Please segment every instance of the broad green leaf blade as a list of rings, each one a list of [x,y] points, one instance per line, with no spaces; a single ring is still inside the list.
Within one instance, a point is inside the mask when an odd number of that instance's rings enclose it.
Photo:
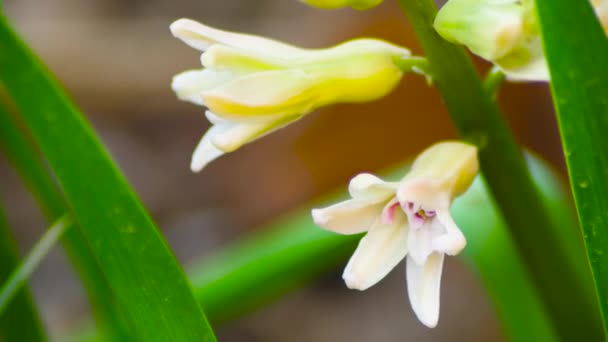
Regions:
[[[121,174],[111,160],[80,113],[68,99],[41,64],[10,28],[3,17],[0,24],[0,77],[57,178],[76,220],[108,282],[121,309],[132,322],[136,339],[143,341],[215,341],[213,333],[191,290],[187,279],[163,238]]]
[[[608,41],[588,1],[550,0],[536,0],[537,13],[544,49],[551,75],[551,88],[555,105],[572,188],[596,287],[604,323],[604,330],[608,331],[608,146],[606,138],[608,130]]]
[[[430,64],[434,81],[441,93],[451,117],[462,139],[473,143],[479,147],[480,170],[491,194],[506,223],[556,329],[563,340],[598,340],[603,335],[588,275],[589,271],[584,261],[584,255],[578,244],[579,238],[576,232],[559,232],[555,230],[552,216],[548,213],[526,167],[522,152],[492,97],[483,87],[472,63],[463,48],[449,43],[441,38],[432,27],[437,10],[433,0],[398,0],[419,40]]]
[[[36,310],[33,304],[27,287],[22,287],[10,304],[0,316],[0,341],[12,341],[35,342],[47,341],[42,327]],[[0,288],[7,279],[13,270],[17,268],[19,261],[16,247],[12,236],[8,228],[3,212],[0,207]]]
[[[26,132],[21,122],[4,107],[0,103],[0,149],[18,172],[24,182],[36,198],[50,224],[67,212],[64,201],[48,171],[47,167],[30,139],[26,136]],[[81,277],[91,304],[91,308],[99,329],[112,341],[132,341],[125,321],[125,316],[118,310],[113,296],[99,267],[93,257],[84,237],[79,229],[73,228],[64,233],[62,242],[71,260]]]

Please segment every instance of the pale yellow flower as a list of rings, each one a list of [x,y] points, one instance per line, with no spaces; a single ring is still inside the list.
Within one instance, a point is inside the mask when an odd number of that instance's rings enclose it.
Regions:
[[[343,234],[354,234],[367,232],[344,270],[343,277],[348,288],[364,290],[375,284],[387,275],[402,260],[406,257],[407,283],[408,293],[413,310],[421,322],[429,327],[435,327],[438,321],[441,272],[445,254],[452,255],[458,254],[466,245],[465,237],[450,216],[450,207],[454,198],[466,191],[473,181],[478,171],[477,150],[474,146],[459,142],[441,142],[430,147],[416,158],[409,173],[400,182],[386,182],[371,174],[361,174],[352,179],[349,185],[350,199],[322,209],[314,209],[311,213],[316,224],[328,230]]]
[[[191,166],[193,171],[199,171],[211,161],[222,155],[288,124],[319,107],[339,102],[363,102],[375,100],[389,93],[399,82],[409,59],[416,60],[421,58],[412,57],[407,49],[377,39],[356,39],[325,49],[303,49],[261,37],[218,30],[187,19],[179,19],[170,26],[172,33],[187,44],[203,52],[201,58],[203,69],[187,71],[174,76],[172,87],[179,98],[208,108],[207,117],[213,125],[206,133],[193,154]]]

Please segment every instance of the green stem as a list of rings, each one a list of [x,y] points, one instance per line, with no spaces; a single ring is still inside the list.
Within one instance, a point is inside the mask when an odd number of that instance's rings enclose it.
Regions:
[[[47,341],[46,334],[40,320],[38,311],[31,297],[30,292],[27,286],[22,286],[15,296],[11,303],[0,316],[0,341],[39,342],[43,342]],[[20,258],[17,249],[16,243],[9,228],[1,204],[0,207],[0,283],[8,279],[12,271],[17,268],[20,262]]]
[[[499,87],[505,79],[505,75],[499,67],[493,66],[488,72],[483,82],[483,86],[489,96],[495,101]]]
[[[41,262],[49,252],[66,230],[72,223],[72,218],[66,215],[59,219],[43,236],[35,245],[29,255],[25,258],[23,262],[11,275],[0,291],[0,315],[10,302],[10,301]]]
[[[435,31],[432,26],[437,10],[432,0],[398,0],[420,41],[427,58],[430,62],[434,81],[442,95],[452,119],[462,138],[478,146],[481,171],[490,191],[510,230],[550,317],[561,338],[570,341],[578,340],[597,341],[602,339],[601,327],[598,331],[596,308],[588,282],[589,274],[578,242],[580,238],[573,230],[571,236],[565,236],[553,229],[552,218],[543,205],[537,189],[532,180],[521,151],[494,102],[488,95],[464,49],[444,41]]]
[[[429,63],[427,59],[423,57],[415,56],[409,56],[411,57],[398,58],[394,59],[394,63],[401,71],[406,72],[414,72],[423,75],[427,77],[427,79],[432,79],[432,76]]]

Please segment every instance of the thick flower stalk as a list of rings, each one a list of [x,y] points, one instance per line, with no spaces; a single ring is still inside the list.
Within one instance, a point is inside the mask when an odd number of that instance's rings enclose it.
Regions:
[[[534,11],[534,1],[530,0],[449,0],[439,11],[434,22],[434,28],[446,40],[464,45],[473,53],[495,64],[504,72],[508,79],[516,81],[549,81],[549,74],[538,31]],[[590,0],[606,32],[608,32],[608,0]]]
[[[196,148],[192,158],[191,169],[196,172],[224,153],[234,151],[243,145],[295,121],[316,108],[338,102],[362,102],[375,100],[386,95],[397,85],[405,71],[416,69],[423,59],[412,57],[407,49],[376,39],[357,39],[326,49],[303,49],[261,37],[218,30],[187,19],[181,19],[174,22],[170,27],[172,33],[187,44],[203,52],[201,58],[203,69],[186,71],[175,76],[171,85],[179,98],[208,108],[206,115],[213,125],[206,133]]]
[[[320,8],[325,9],[333,9],[345,7],[349,6],[357,10],[365,10],[376,6],[383,2],[383,0],[300,0],[309,5]]]
[[[355,234],[367,232],[360,242],[344,271],[343,276],[347,286],[352,289],[365,290],[384,278],[402,259],[406,258],[407,288],[412,307],[419,320],[428,327],[436,327],[439,315],[440,281],[445,254],[456,255],[466,246],[466,239],[450,215],[450,207],[454,198],[466,191],[478,173],[477,148],[471,145],[459,142],[442,142],[432,146],[418,156],[409,172],[398,182],[386,182],[370,174],[360,174],[351,180],[349,187],[350,199],[322,209],[314,209],[311,213],[316,224],[328,230],[342,234]]]

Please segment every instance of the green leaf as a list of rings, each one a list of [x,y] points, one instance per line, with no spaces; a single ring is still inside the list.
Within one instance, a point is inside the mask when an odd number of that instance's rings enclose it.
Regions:
[[[34,342],[47,341],[36,310],[32,301],[28,288],[24,285],[13,299],[11,303],[0,316],[0,341],[13,341]],[[0,285],[6,281],[13,270],[17,268],[19,260],[15,243],[7,225],[3,212],[0,207]]]
[[[398,0],[416,34],[430,64],[433,79],[441,93],[451,117],[462,139],[475,144],[479,149],[480,168],[489,190],[506,223],[556,329],[563,340],[584,340],[595,341],[601,339],[602,333],[589,279],[589,272],[576,230],[558,231],[554,229],[554,218],[548,213],[526,167],[521,150],[501,115],[493,98],[484,88],[470,59],[463,48],[446,42],[435,31],[432,25],[437,11],[433,0]]]
[[[232,244],[210,258],[191,267],[191,281],[198,299],[213,323],[220,323],[234,318],[262,305],[275,298],[312,280],[318,275],[334,268],[350,255],[360,236],[340,236],[320,229],[312,225],[309,211],[305,210],[277,222],[258,234]]]
[[[40,263],[41,263],[52,249],[63,234],[73,223],[69,216],[64,216],[51,226],[32,248],[26,257],[22,262],[11,274],[4,284],[0,288],[0,316],[4,312],[5,308],[9,305],[12,299],[16,296]]]
[[[67,98],[41,64],[10,28],[3,17],[0,21],[0,76],[10,96],[16,104],[24,120],[58,180],[71,210],[122,310],[130,320],[137,340],[146,341],[214,341],[215,337],[202,312],[178,263],[152,221],[93,133],[89,125],[75,107]]]
[[[551,88],[555,105],[572,188],[599,299],[605,331],[608,331],[608,149],[606,138],[608,125],[608,40],[588,1],[550,0],[536,0],[537,13],[544,49],[551,75]]]
[[[49,224],[55,221],[64,214],[68,212],[62,196],[32,141],[28,137],[23,125],[16,116],[9,113],[10,105],[6,108],[0,104],[0,148],[17,171],[29,189],[33,193],[47,218]],[[90,302],[92,311],[100,331],[107,335],[106,337],[113,341],[132,341],[124,315],[118,310],[112,293],[80,230],[73,228],[64,233],[62,241],[67,253],[82,279]]]

